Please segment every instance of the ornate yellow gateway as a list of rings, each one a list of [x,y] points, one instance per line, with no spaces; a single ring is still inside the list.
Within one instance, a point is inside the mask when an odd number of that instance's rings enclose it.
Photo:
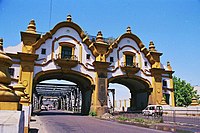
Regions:
[[[80,88],[82,95],[82,113],[87,115],[89,111],[95,111],[97,115],[101,115],[107,111],[107,99],[108,83],[119,83],[129,88],[131,95],[131,102],[130,104],[132,109],[143,109],[149,104],[168,104],[174,107],[174,93],[172,77],[173,72],[169,62],[164,66],[160,61],[160,56],[163,54],[155,50],[154,42],[150,42],[148,50],[139,38],[131,32],[131,28],[129,26],[125,33],[120,36],[116,39],[105,39],[100,31],[98,33],[96,37],[87,35],[76,23],[72,22],[72,18],[68,14],[67,20],[59,23],[50,31],[43,35],[37,33],[36,28],[35,21],[31,20],[26,31],[21,33],[21,43],[18,45],[13,47],[9,47],[4,50],[9,57],[13,60],[13,64],[9,69],[12,79],[11,86],[15,86],[15,88],[25,87],[25,93],[31,103],[33,91],[38,83],[45,80],[54,79],[61,79],[71,81],[77,84]]]

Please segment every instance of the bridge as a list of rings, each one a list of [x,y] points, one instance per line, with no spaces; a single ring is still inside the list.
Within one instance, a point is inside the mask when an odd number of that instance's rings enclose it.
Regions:
[[[82,98],[80,90],[77,85],[65,84],[61,84],[44,83],[40,83],[35,86],[35,91],[33,94],[33,110],[40,110],[42,105],[46,105],[50,106],[50,108],[67,110],[68,111],[73,111],[77,113],[80,113],[81,107],[81,100]]]

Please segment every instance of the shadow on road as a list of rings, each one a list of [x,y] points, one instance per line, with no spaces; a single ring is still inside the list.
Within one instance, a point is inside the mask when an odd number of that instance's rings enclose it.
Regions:
[[[43,111],[39,112],[33,114],[35,115],[42,116],[55,115],[71,115],[84,116],[80,113],[67,112],[61,111]]]

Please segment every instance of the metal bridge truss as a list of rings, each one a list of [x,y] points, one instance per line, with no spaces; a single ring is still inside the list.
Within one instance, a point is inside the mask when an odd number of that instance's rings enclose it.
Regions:
[[[40,83],[38,84],[37,84],[35,89],[37,94],[39,97],[39,104],[42,99],[40,98],[47,97],[57,97],[58,99],[58,105],[59,103],[58,109],[64,109],[70,111],[76,112],[80,112],[81,111],[82,97],[79,87],[76,85],[66,84],[62,84],[44,83]]]

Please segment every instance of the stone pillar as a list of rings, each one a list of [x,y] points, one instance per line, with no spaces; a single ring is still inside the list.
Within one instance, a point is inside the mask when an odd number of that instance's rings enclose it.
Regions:
[[[42,97],[43,96],[39,95],[38,100],[38,109],[40,110],[41,109]]]
[[[23,82],[21,83],[26,87],[26,91],[29,95],[31,100],[32,98],[32,93],[33,79],[34,63],[35,60],[37,59],[38,55],[32,54],[18,53],[19,56],[21,61],[20,64],[21,65],[20,68],[20,75],[19,80]]]
[[[104,41],[102,32],[100,31],[97,33],[96,40],[91,46],[94,50],[92,51],[95,56],[95,60],[93,63],[93,65],[95,69],[96,73],[95,84],[95,88],[93,92],[92,101],[92,103],[91,110],[96,112],[98,116],[99,115],[102,115],[107,112],[108,112],[107,101],[107,90],[108,86],[107,75],[107,68],[109,67],[110,63],[106,62],[106,55],[109,45]]]
[[[126,108],[126,98],[124,101],[124,108]]]
[[[115,110],[115,89],[112,90],[113,100],[113,114]]]
[[[151,94],[152,98],[153,96],[152,101],[153,102],[149,104],[161,104],[162,98],[163,98],[162,85],[162,79],[161,74],[163,73],[163,69],[157,68],[152,68],[151,70],[152,74],[153,78],[152,76],[152,80],[153,92]]]
[[[169,61],[167,63],[167,67],[169,72],[170,78],[170,86],[169,84],[170,92],[170,105],[173,107],[175,107],[174,92],[174,88],[173,81],[172,73],[173,75],[174,71],[172,71],[172,68]]]
[[[29,104],[30,106],[29,98],[28,94],[25,93],[25,87],[23,86],[21,81],[19,81],[19,83],[14,86],[13,87],[14,90],[17,95],[21,97],[20,102],[21,105],[22,103],[22,109],[24,112],[25,117],[24,126],[24,133],[28,133],[29,132],[28,129],[29,131],[30,118],[31,118],[30,114],[31,110]]]
[[[119,101],[119,105],[120,111],[122,106],[122,101],[120,99]]]
[[[174,96],[175,98],[174,93],[174,88],[173,91],[172,89],[170,93],[172,94],[170,94],[171,104],[172,107],[175,107],[175,100]]]
[[[136,92],[132,91],[131,90],[131,94],[130,105],[131,109],[136,109],[137,107],[137,96]]]
[[[114,103],[114,107],[117,108],[118,107],[117,102],[117,100],[115,100]]]
[[[30,98],[31,101],[32,97],[32,89],[33,79],[34,63],[38,56],[39,55],[34,54],[35,52],[35,48],[33,46],[37,41],[40,37],[41,35],[36,33],[36,25],[34,20],[31,20],[28,26],[26,31],[25,32],[21,32],[21,39],[23,44],[22,47],[22,53],[18,52],[18,56],[19,56],[21,61],[20,64],[20,74],[19,81],[22,81],[22,83],[26,88],[26,92],[29,94]]]
[[[96,84],[93,94],[93,96],[91,110],[95,111],[97,114],[98,115],[102,115],[107,112],[108,112],[107,101],[107,91],[108,87],[107,78],[107,68],[108,68],[110,63],[104,62],[95,61],[93,64],[95,66],[96,74]]]
[[[86,91],[82,91],[82,102],[81,113],[84,115],[88,115],[90,110],[91,104],[91,100],[92,90],[90,89]]]

